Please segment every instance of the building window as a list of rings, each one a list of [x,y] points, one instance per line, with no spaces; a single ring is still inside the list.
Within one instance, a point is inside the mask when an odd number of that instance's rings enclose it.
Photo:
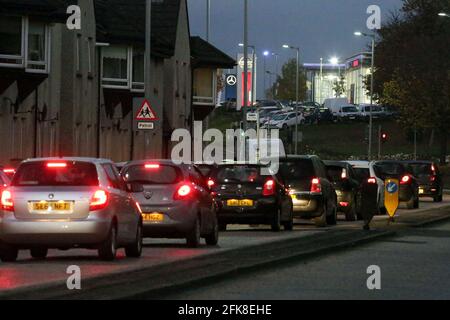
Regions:
[[[144,68],[145,60],[145,50],[143,49],[133,48],[132,51],[133,60],[132,61],[132,90],[139,91],[144,91],[144,86],[145,78],[144,74],[145,66]]]
[[[21,17],[2,17],[0,20],[0,65],[3,66],[12,67],[23,66],[24,59],[23,48],[23,44],[22,42],[23,38],[24,22]]]
[[[27,17],[3,17],[0,21],[0,66],[4,67],[25,68],[27,72],[38,73],[49,73],[50,49],[50,28],[44,23],[34,21],[30,21]]]
[[[103,75],[102,84],[104,88],[121,89],[128,89],[134,91],[144,91],[144,50],[136,48],[123,46],[110,46],[102,49],[102,69]]]
[[[193,90],[194,99],[193,103],[197,105],[215,105],[216,99],[216,70],[210,69],[194,69]]]

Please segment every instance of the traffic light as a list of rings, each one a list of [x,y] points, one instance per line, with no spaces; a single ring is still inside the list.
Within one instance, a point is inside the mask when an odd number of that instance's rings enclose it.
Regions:
[[[384,132],[381,134],[381,139],[382,143],[384,143],[388,142],[389,138],[388,134]]]

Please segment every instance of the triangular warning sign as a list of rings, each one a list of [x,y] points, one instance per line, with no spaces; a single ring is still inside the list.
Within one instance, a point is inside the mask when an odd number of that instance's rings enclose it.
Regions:
[[[158,120],[158,118],[156,114],[152,108],[150,104],[147,100],[144,100],[144,101],[138,112],[136,116],[136,120],[141,121],[154,121]]]

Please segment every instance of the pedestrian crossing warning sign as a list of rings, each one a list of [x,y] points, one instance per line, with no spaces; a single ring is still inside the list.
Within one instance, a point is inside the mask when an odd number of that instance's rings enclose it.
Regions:
[[[141,121],[154,121],[158,120],[158,118],[156,114],[152,108],[150,104],[147,100],[144,100],[136,116],[136,120]]]

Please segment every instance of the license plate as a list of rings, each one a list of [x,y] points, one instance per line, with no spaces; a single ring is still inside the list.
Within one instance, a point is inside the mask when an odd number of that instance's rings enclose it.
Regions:
[[[233,199],[227,201],[227,206],[232,207],[251,207],[254,205],[254,201],[252,200],[244,199],[246,200],[239,200]]]
[[[64,213],[71,212],[72,210],[72,204],[74,203],[61,201],[57,202],[53,202],[41,201],[42,202],[38,202],[32,203],[32,210],[36,212],[47,213],[55,212]]]
[[[161,213],[143,213],[142,216],[144,221],[153,222],[163,222],[164,220],[164,215]]]
[[[297,195],[293,194],[292,193],[291,197],[293,200],[297,200]]]

